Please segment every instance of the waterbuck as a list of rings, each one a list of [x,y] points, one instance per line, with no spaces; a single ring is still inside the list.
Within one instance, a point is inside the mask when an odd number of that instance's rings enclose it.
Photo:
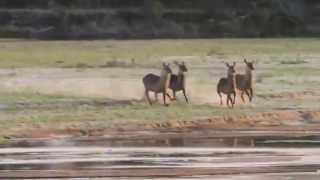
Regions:
[[[150,73],[144,76],[143,78],[143,82],[145,89],[145,95],[150,105],[152,105],[152,103],[149,96],[149,91],[154,92],[156,98],[158,93],[162,93],[163,95],[164,106],[168,106],[167,102],[166,104],[166,99],[167,89],[169,88],[170,80],[172,72],[171,68],[170,68],[169,64],[167,64],[163,63],[163,65],[160,76]]]
[[[245,59],[244,58],[244,62],[246,65],[246,69],[245,74],[236,74],[235,76],[236,84],[236,88],[241,91],[241,98],[244,103],[245,101],[244,96],[243,96],[245,92],[248,97],[251,103],[253,97],[252,80],[252,72],[254,69],[253,62],[249,62]]]
[[[184,62],[180,63],[176,62],[175,63],[178,67],[179,68],[177,76],[176,74],[172,74],[171,77],[170,84],[169,88],[172,90],[173,94],[173,98],[170,97],[168,93],[167,96],[172,100],[176,100],[176,92],[178,91],[182,91],[184,95],[186,101],[188,104],[188,99],[186,94],[185,79],[185,75],[184,73],[188,71],[188,70]]]
[[[227,62],[226,65],[228,67],[227,74],[227,78],[221,78],[218,83],[217,88],[217,92],[220,98],[220,105],[222,105],[222,94],[220,93],[223,93],[227,95],[227,100],[226,102],[228,107],[230,107],[229,105],[229,101],[231,102],[231,106],[233,107],[235,103],[235,99],[236,95],[235,90],[235,81],[234,77],[235,71],[235,67],[236,63],[234,61],[233,65],[229,65]],[[233,100],[231,96],[231,95],[233,94]]]

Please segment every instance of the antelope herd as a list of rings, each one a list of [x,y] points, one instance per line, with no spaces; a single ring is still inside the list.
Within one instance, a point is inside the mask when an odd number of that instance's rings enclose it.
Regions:
[[[155,101],[158,101],[158,93],[162,93],[163,101],[164,106],[169,106],[166,102],[166,96],[172,101],[176,100],[176,92],[182,91],[183,94],[187,103],[189,102],[186,92],[186,79],[185,74],[188,70],[184,62],[174,62],[175,65],[178,66],[178,74],[173,74],[171,69],[170,64],[163,63],[161,71],[160,76],[150,73],[143,77],[143,82],[145,89],[145,95],[149,104],[152,105],[152,102],[149,95],[149,91],[154,92]],[[231,66],[229,63],[225,63],[227,70],[227,77],[220,78],[217,85],[217,93],[220,98],[220,105],[223,105],[222,98],[222,94],[226,94],[226,105],[233,108],[235,103],[236,97],[236,90],[240,91],[240,96],[243,102],[245,102],[244,93],[248,96],[249,101],[252,101],[253,96],[252,79],[252,72],[254,69],[253,62],[250,62],[245,59],[244,58],[244,62],[246,66],[245,74],[237,74],[235,70],[236,63],[234,62]],[[172,90],[173,97],[169,96],[168,89]]]

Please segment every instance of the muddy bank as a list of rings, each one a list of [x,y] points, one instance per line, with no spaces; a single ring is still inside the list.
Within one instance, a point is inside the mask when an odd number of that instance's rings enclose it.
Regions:
[[[293,179],[319,179],[318,169],[320,169],[319,159],[320,135],[320,112],[316,110],[284,110],[273,112],[255,113],[244,115],[231,115],[219,116],[191,121],[170,121],[162,123],[126,124],[117,124],[109,128],[90,127],[86,128],[73,127],[57,128],[40,128],[18,129],[12,134],[10,143],[0,147],[0,178],[9,179],[33,178],[64,179],[92,178],[103,179],[113,178],[132,179],[228,179],[280,179],[289,177]]]
[[[314,110],[315,111],[297,110],[284,110],[282,111],[276,111],[270,112],[256,113],[241,115],[232,115],[218,116],[210,118],[193,121],[183,121],[160,123],[148,124],[144,125],[149,128],[161,128],[184,129],[196,129],[200,128],[204,129],[209,128],[222,128],[239,129],[237,128],[263,127],[267,128],[274,127],[282,127],[289,126],[295,128],[304,127],[310,125],[316,124],[320,122],[320,111]]]
[[[146,123],[142,124],[136,123],[116,124],[108,128],[100,128],[97,126],[84,127],[80,123],[79,126],[73,125],[69,127],[67,125],[63,128],[48,127],[49,128],[17,128],[11,131],[6,137],[10,139],[10,143],[2,146],[31,146],[54,145],[82,145],[88,143],[93,145],[116,146],[195,146],[199,145],[204,146],[214,146],[216,145],[229,147],[238,146],[252,147],[253,146],[264,146],[268,141],[269,145],[277,146],[281,140],[285,142],[286,146],[299,146],[299,144],[311,146],[317,146],[320,142],[314,140],[320,136],[320,111],[299,111],[287,110],[283,111],[258,113],[254,113],[246,115],[228,115],[190,121],[169,121],[161,123]],[[294,141],[285,141],[289,138]]]

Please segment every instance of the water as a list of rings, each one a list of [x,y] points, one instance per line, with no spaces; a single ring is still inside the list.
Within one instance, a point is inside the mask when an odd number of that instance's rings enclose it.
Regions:
[[[318,136],[309,136],[305,137],[246,137],[199,139],[178,138],[154,141],[148,139],[129,147],[120,147],[127,145],[133,145],[135,140],[117,141],[106,139],[94,139],[90,138],[78,139],[46,139],[24,140],[21,147],[21,142],[0,149],[0,178],[9,179],[37,178],[42,179],[137,179],[233,179],[259,179],[263,180],[276,179],[319,179],[320,159],[320,149]]]

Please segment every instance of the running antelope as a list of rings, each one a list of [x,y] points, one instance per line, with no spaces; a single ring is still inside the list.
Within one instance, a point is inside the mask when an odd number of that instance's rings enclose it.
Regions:
[[[155,93],[155,96],[157,100],[157,95],[158,93],[162,93],[163,95],[163,99],[165,107],[169,105],[166,103],[166,96],[168,87],[169,87],[172,71],[169,65],[170,64],[167,64],[163,63],[163,65],[160,76],[153,74],[150,73],[143,77],[143,82],[145,89],[145,95],[150,105],[152,105],[152,103],[149,96],[149,91],[151,91]]]
[[[188,71],[188,70],[184,62],[180,63],[176,62],[174,63],[179,67],[178,74],[172,74],[171,77],[170,84],[169,88],[172,90],[173,94],[173,98],[170,97],[168,93],[167,96],[172,100],[176,100],[176,92],[178,91],[182,91],[184,95],[186,101],[188,104],[188,99],[186,94],[185,79],[185,75],[184,73]]]
[[[235,71],[235,67],[236,63],[234,61],[233,65],[229,65],[227,62],[226,65],[228,67],[227,74],[227,78],[221,78],[218,83],[217,88],[217,92],[220,98],[220,105],[222,105],[222,97],[221,93],[223,93],[227,95],[227,97],[226,102],[228,107],[230,107],[229,105],[229,101],[231,102],[231,106],[233,107],[235,103],[235,99],[236,95],[235,90],[235,81],[234,77]],[[233,94],[233,100],[231,96],[231,95]]]
[[[245,92],[248,97],[251,103],[253,97],[252,80],[252,72],[254,69],[253,62],[249,62],[245,59],[244,58],[244,62],[246,65],[246,70],[245,74],[236,74],[235,76],[236,84],[236,88],[241,91],[241,98],[244,103],[245,101],[244,96],[243,96]]]

